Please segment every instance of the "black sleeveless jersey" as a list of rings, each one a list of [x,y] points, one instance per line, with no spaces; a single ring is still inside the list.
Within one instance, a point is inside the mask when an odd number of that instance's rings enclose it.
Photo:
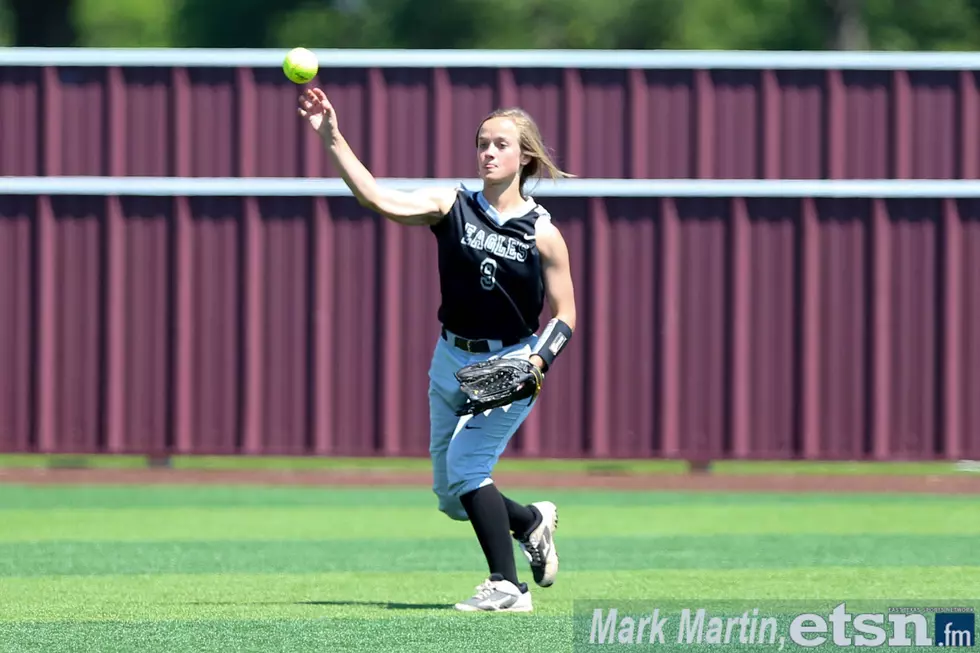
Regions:
[[[534,202],[527,213],[498,223],[493,217],[492,210],[480,193],[460,190],[449,213],[431,228],[437,239],[441,295],[438,319],[447,330],[468,339],[518,339],[526,337],[537,331],[545,294],[540,258],[535,241],[535,222],[548,213]]]

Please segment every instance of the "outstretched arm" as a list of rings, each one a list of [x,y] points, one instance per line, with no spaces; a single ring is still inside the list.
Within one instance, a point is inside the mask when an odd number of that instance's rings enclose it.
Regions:
[[[299,115],[307,119],[323,141],[342,177],[361,205],[399,223],[409,225],[430,225],[440,221],[450,209],[456,197],[456,190],[451,188],[423,189],[412,192],[405,192],[381,187],[375,178],[354,153],[338,128],[335,111],[323,91],[318,88],[312,88],[299,98]]]
[[[547,371],[549,365],[567,343],[576,327],[576,306],[568,250],[560,231],[548,220],[539,220],[536,230],[537,236],[536,242],[541,257],[546,296],[552,315],[552,319],[544,330],[531,360],[542,370]]]

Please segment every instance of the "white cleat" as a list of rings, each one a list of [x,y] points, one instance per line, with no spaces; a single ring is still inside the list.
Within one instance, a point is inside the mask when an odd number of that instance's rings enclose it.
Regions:
[[[471,598],[455,604],[455,609],[460,611],[475,612],[531,612],[533,608],[530,592],[525,583],[521,583],[519,587],[504,579],[499,574],[494,574],[476,588],[476,592]]]
[[[519,545],[530,565],[535,582],[542,587],[549,587],[554,583],[559,567],[559,561],[553,533],[557,530],[558,519],[557,508],[553,502],[544,501],[530,504],[538,510],[542,517],[541,523],[529,533],[525,539],[518,539]]]

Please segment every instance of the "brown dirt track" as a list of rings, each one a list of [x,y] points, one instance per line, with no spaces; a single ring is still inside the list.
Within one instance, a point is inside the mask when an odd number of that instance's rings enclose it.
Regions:
[[[830,492],[927,493],[938,494],[980,494],[980,474],[946,475],[832,475],[792,474],[764,475],[760,474],[728,475],[706,473],[629,475],[599,474],[579,474],[544,472],[533,476],[514,472],[496,474],[495,479],[503,486],[520,487],[598,488],[624,490],[677,491]],[[430,473],[393,472],[377,470],[313,471],[227,470],[188,470],[161,468],[139,469],[70,469],[0,469],[0,483],[37,484],[220,484],[322,486],[407,486],[423,488],[431,486]]]

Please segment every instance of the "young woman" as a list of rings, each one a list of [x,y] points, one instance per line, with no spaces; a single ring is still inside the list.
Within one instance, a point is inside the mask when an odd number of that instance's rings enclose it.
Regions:
[[[524,357],[547,373],[575,329],[576,311],[567,246],[547,211],[526,194],[525,183],[532,176],[566,177],[547,154],[537,124],[521,109],[496,110],[479,123],[476,139],[476,161],[483,187],[479,192],[454,187],[403,192],[382,188],[353,152],[339,130],[336,113],[322,89],[312,88],[300,97],[298,112],[320,136],[343,178],[362,206],[403,225],[428,226],[437,239],[441,295],[438,317],[442,325],[429,370],[430,450],[433,467],[433,488],[440,510],[453,519],[470,522],[485,554],[490,574],[472,597],[454,606],[463,611],[532,611],[529,587],[518,580],[512,538],[516,539],[529,562],[535,582],[545,588],[554,582],[559,563],[553,535],[557,525],[557,506],[546,501],[524,506],[502,495],[490,477],[495,464],[533,406],[532,398],[474,415],[455,415],[465,399],[453,374],[460,368],[475,361],[507,356]],[[536,333],[546,298],[553,316],[539,337]]]

